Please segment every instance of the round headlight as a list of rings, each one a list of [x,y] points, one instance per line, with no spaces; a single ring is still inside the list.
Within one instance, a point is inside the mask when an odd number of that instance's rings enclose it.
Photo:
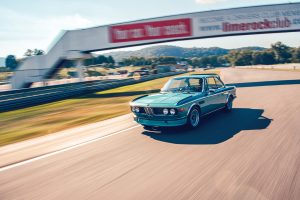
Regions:
[[[170,109],[170,113],[171,115],[175,115],[176,113],[175,109]]]
[[[139,107],[135,107],[135,112],[140,112],[140,111]]]
[[[168,109],[164,108],[166,109],[163,109],[163,114],[166,115],[168,114]]]

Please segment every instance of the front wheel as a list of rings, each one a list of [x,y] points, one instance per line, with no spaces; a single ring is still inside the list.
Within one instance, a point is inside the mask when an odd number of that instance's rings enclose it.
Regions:
[[[199,126],[200,122],[200,109],[196,107],[193,107],[190,112],[188,116],[187,122],[187,126],[191,128],[195,128]]]
[[[153,127],[151,126],[147,126],[145,125],[142,127],[146,130],[152,131],[153,129]]]

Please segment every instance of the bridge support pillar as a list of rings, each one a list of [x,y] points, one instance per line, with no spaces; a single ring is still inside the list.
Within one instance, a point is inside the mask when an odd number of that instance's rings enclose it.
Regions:
[[[83,60],[81,59],[77,60],[76,61],[77,75],[77,76],[79,80],[79,82],[83,82],[84,80],[84,70],[83,72],[84,67]]]
[[[87,59],[94,57],[92,55],[88,53],[84,53],[79,51],[68,51],[65,57],[67,60],[71,60],[76,63],[75,64],[77,71],[77,77],[79,80],[79,82],[83,82],[84,80],[84,60]]]

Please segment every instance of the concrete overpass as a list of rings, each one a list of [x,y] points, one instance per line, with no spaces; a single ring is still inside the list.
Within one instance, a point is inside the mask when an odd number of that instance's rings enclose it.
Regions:
[[[184,40],[240,35],[259,34],[300,31],[300,3],[291,3],[289,4],[283,4],[227,9],[184,14],[135,21],[123,23],[76,30],[66,31],[49,51],[46,55],[27,58],[17,70],[12,78],[12,88],[19,89],[29,87],[34,82],[38,82],[48,78],[55,74],[64,60],[76,60],[79,70],[82,66],[82,59],[87,58],[90,52],[104,50],[149,44],[159,43]]]

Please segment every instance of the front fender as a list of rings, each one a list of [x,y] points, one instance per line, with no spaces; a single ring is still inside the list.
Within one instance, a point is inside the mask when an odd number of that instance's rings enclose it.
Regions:
[[[185,98],[176,103],[176,106],[179,106],[189,102],[193,100],[193,96],[189,96]]]

